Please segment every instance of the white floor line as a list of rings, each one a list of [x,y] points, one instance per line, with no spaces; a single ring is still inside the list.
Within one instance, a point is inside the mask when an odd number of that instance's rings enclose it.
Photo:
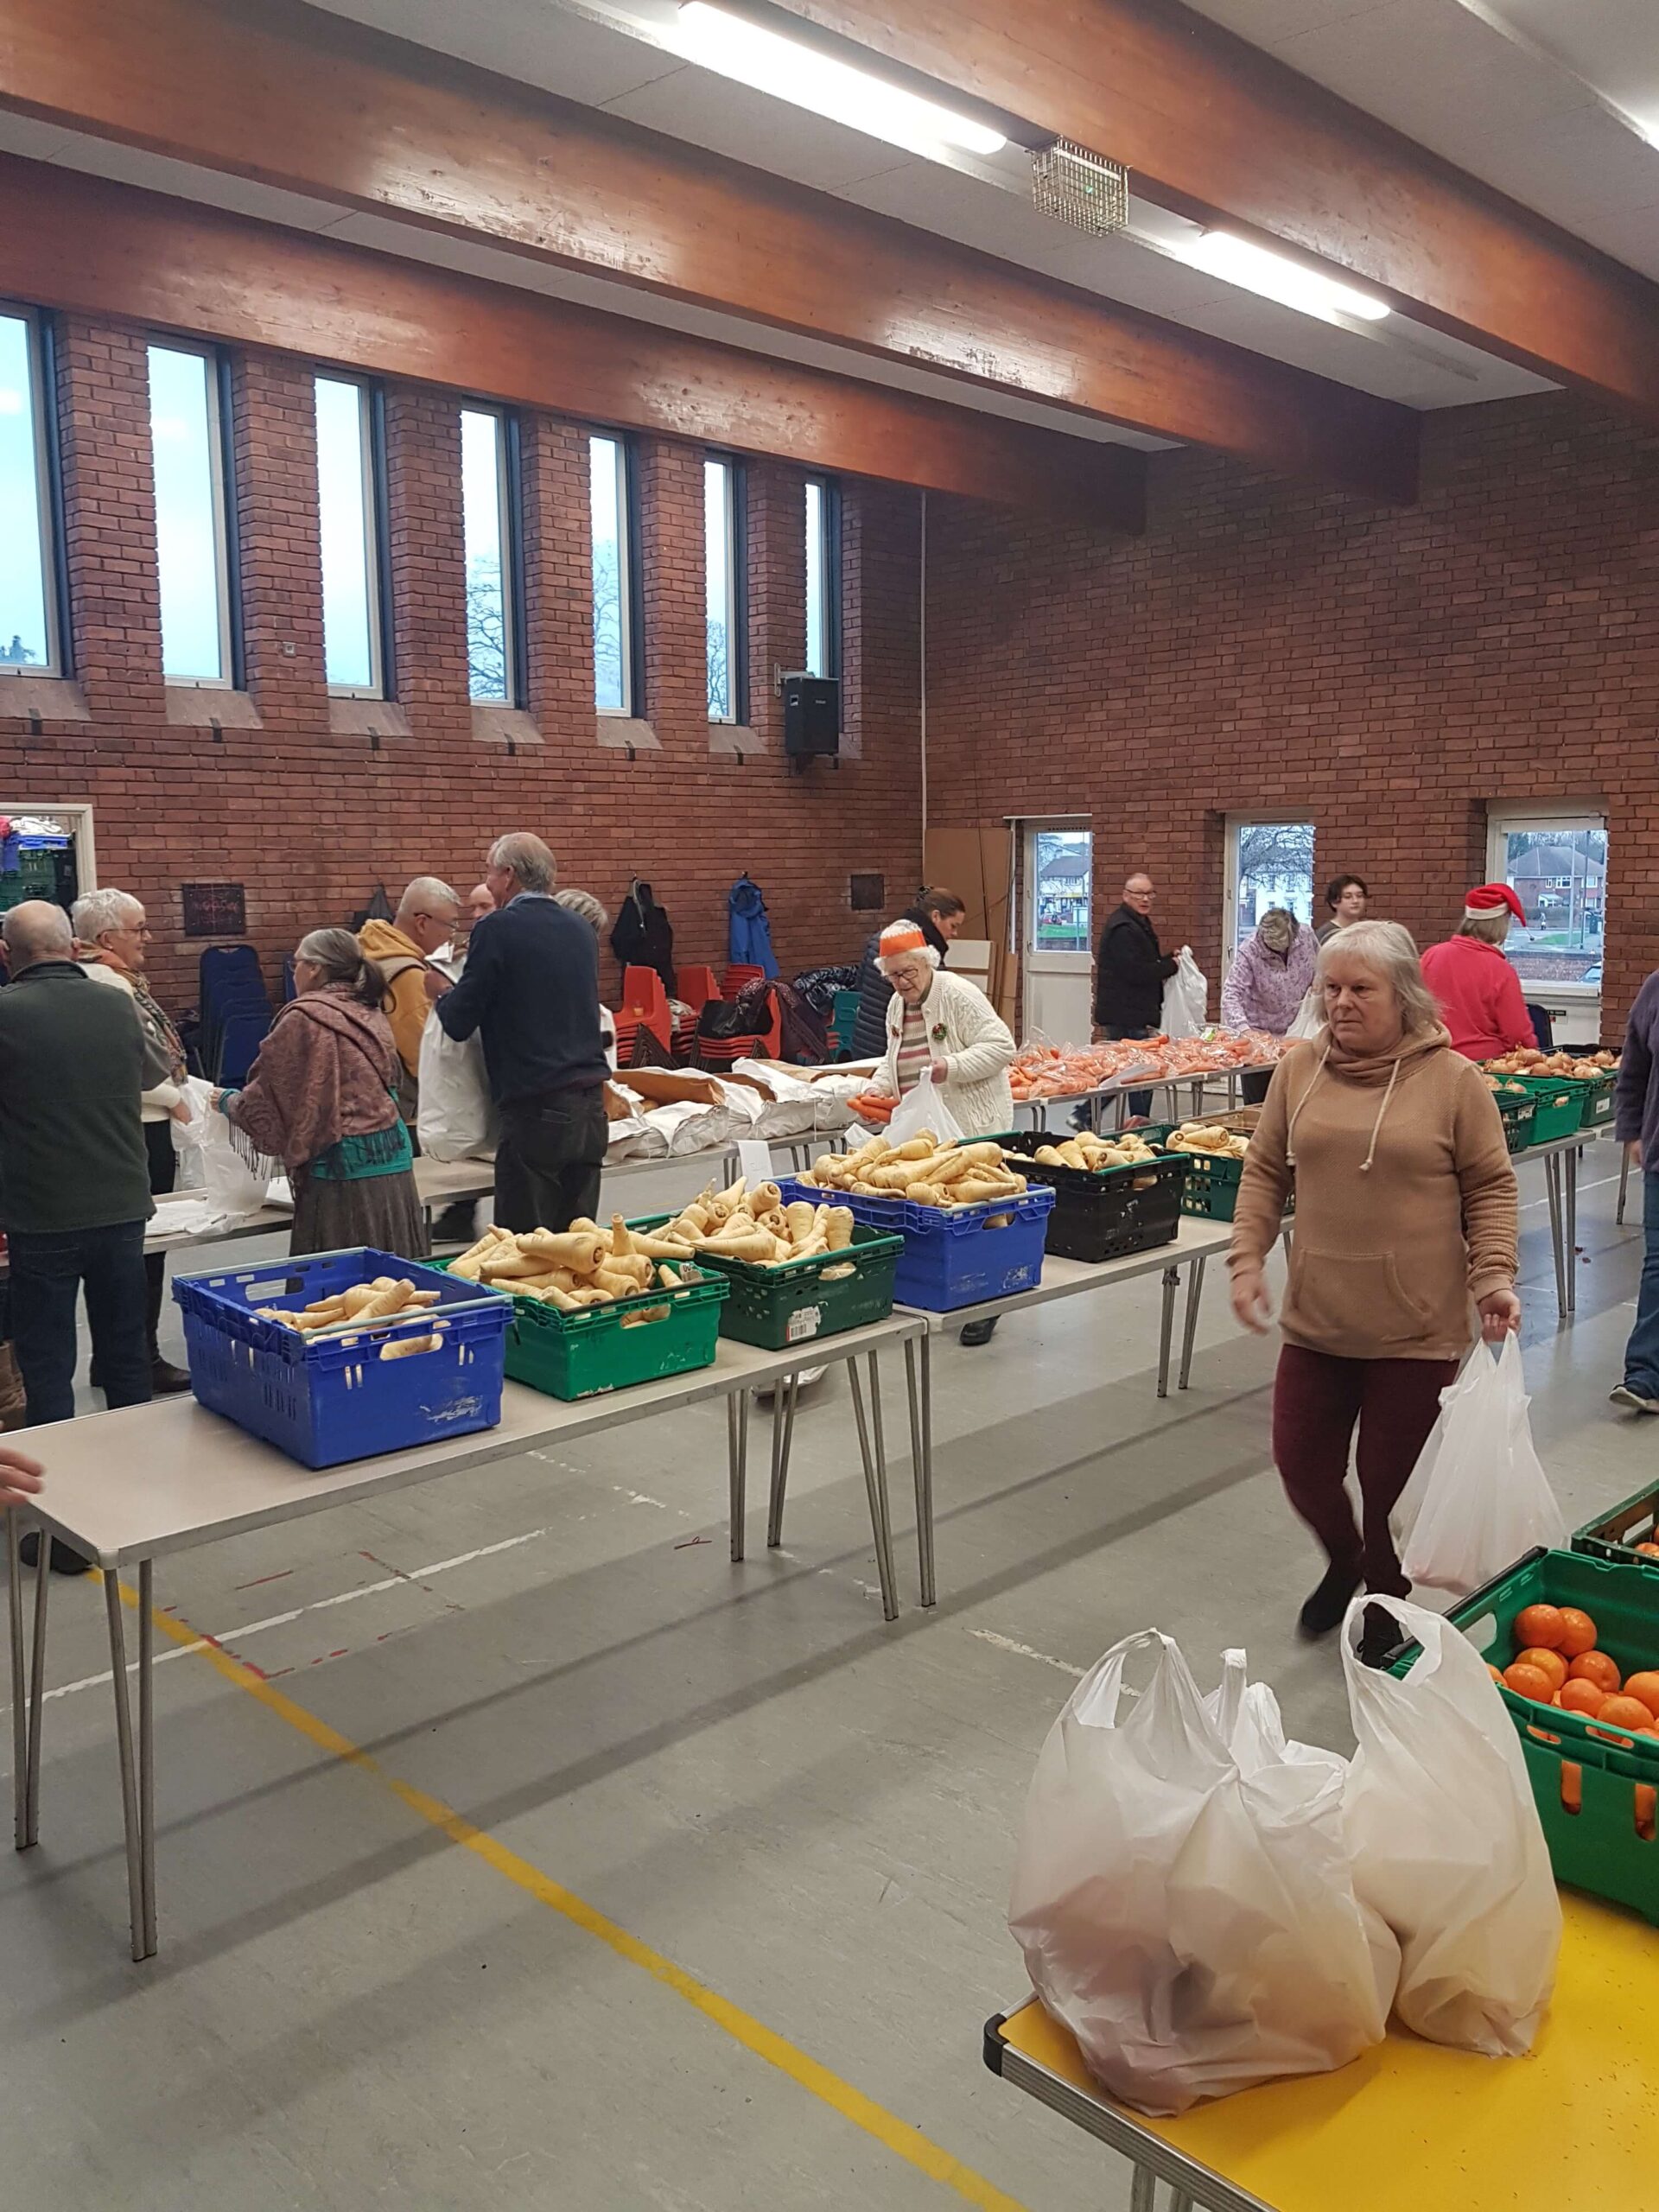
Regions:
[[[1006,1653],[1038,1662],[1077,1679],[1082,1679],[1087,1670],[992,1631],[971,1628],[968,1632],[975,1637]]]
[[[1577,1186],[1580,1198],[1586,1192],[1617,1182],[1618,1179],[1617,1174],[1587,1182],[1582,1182]],[[1547,1192],[1544,1197],[1524,1203],[1518,1211],[1527,1211],[1547,1205],[1548,1202],[1548,1197]]]
[[[156,1666],[199,1652],[210,1644],[232,1649],[248,1638],[290,1624],[309,1614],[425,1580],[474,1561],[512,1549],[547,1535],[546,1529],[537,1529],[404,1573],[395,1574],[264,1618],[156,1652],[153,1662]],[[107,1685],[113,1677],[108,1669],[45,1691],[42,1702],[55,1700],[85,1690]],[[137,1672],[136,1660],[128,1665],[129,1675]]]

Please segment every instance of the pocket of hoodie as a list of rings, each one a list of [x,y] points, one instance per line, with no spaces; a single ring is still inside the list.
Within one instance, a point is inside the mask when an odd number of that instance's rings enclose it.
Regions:
[[[1408,1294],[1401,1279],[1393,1252],[1337,1254],[1308,1249],[1301,1235],[1294,1239],[1290,1303],[1308,1333],[1366,1340],[1380,1344],[1414,1341],[1433,1324],[1431,1313]]]

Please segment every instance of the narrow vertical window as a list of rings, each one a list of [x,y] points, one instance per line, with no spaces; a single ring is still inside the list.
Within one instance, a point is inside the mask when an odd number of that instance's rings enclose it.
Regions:
[[[710,458],[704,462],[706,656],[708,715],[709,721],[736,723],[744,718],[746,603],[745,554],[742,508],[743,477],[738,463]]]
[[[0,510],[8,519],[0,537],[0,672],[60,673],[64,664],[59,620],[59,557],[52,476],[52,405],[46,386],[41,326],[32,315],[0,311]]]
[[[805,486],[804,513],[805,525],[806,672],[820,677],[834,677],[839,675],[841,620],[840,562],[840,500],[838,486],[825,480],[808,479]]]
[[[470,696],[475,701],[519,704],[519,563],[511,420],[496,410],[463,409],[461,414],[464,551]]]
[[[628,445],[620,438],[596,435],[590,438],[590,490],[595,704],[600,713],[629,717],[639,712],[632,509]]]
[[[151,344],[148,354],[163,673],[168,682],[231,685],[238,679],[232,613],[233,574],[229,523],[229,474],[219,358],[205,349]]]
[[[374,396],[369,386],[356,380],[320,374],[315,379],[326,678],[331,692],[376,698],[386,695],[382,638],[384,600],[378,517],[379,455]]]

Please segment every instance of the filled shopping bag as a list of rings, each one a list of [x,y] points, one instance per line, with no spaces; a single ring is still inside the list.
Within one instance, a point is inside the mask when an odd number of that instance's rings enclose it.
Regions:
[[[906,1094],[894,1109],[885,1132],[890,1146],[895,1148],[924,1131],[930,1131],[942,1145],[961,1141],[964,1133],[946,1104],[942,1086],[924,1079]]]
[[[1044,2005],[1074,2033],[1091,2071],[1110,2094],[1146,2112],[1165,2115],[1274,2077],[1332,2070],[1382,2039],[1394,1990],[1398,1950],[1378,1926],[1374,1944],[1353,1889],[1342,1821],[1346,1770],[1332,1754],[1290,1755],[1273,1707],[1237,1683],[1208,1709],[1177,1646],[1150,1630],[1116,1645],[1081,1683],[1045,1742],[1024,1812],[1012,1885],[1008,1922]],[[1125,1698],[1122,1675],[1132,1655],[1152,1657],[1152,1681],[1138,1698]]]
[[[1535,1547],[1560,1548],[1566,1542],[1566,1525],[1532,1441],[1519,1340],[1508,1335],[1497,1358],[1479,1342],[1454,1383],[1441,1394],[1441,1411],[1400,1504],[1402,1570],[1410,1582],[1462,1595],[1475,1590]]]
[[[1344,1816],[1357,1894],[1389,1927],[1402,1946],[1402,1963],[1395,2009],[1401,2022],[1425,2039],[1492,2056],[1519,2055],[1529,2049],[1552,1993],[1561,1933],[1560,1905],[1516,1726],[1473,1644],[1440,1616],[1402,1599],[1357,1596],[1344,1630],[1344,1667],[1357,1748],[1349,1775]],[[1353,1643],[1365,1606],[1383,1605],[1421,1649],[1403,1677],[1364,1665]]]
[[[450,1039],[433,1011],[423,1029],[418,1064],[417,1130],[422,1153],[442,1162],[493,1154],[497,1140],[496,1116],[488,1087],[480,1039],[475,1035],[462,1044]]]
[[[1316,982],[1305,994],[1294,1020],[1287,1033],[1287,1039],[1303,1040],[1313,1039],[1318,1033],[1323,1017],[1323,1000],[1321,988]]]
[[[1176,974],[1165,984],[1160,1027],[1172,1039],[1198,1036],[1207,1024],[1207,981],[1199,969],[1189,945],[1180,948]]]
[[[221,1225],[257,1214],[266,1202],[271,1180],[283,1173],[282,1163],[259,1153],[211,1102],[213,1086],[192,1076],[180,1087],[190,1112],[188,1122],[172,1123],[175,1145],[187,1176],[181,1176],[180,1188],[200,1188],[209,1208],[202,1225]]]

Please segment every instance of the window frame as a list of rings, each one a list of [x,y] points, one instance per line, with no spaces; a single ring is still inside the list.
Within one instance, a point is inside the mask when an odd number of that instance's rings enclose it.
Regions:
[[[635,441],[626,432],[596,427],[588,431],[590,561],[593,546],[591,489],[595,444],[608,444],[613,448],[617,510],[622,541],[618,565],[619,616],[622,700],[619,706],[601,706],[597,702],[595,670],[595,715],[612,720],[642,720],[645,713],[645,678],[641,519]],[[594,635],[593,615],[590,608],[590,640]]]
[[[372,681],[368,686],[327,683],[329,696],[385,701],[393,698],[391,595],[387,549],[389,545],[389,487],[386,474],[384,389],[378,380],[319,365],[313,370],[314,408],[316,385],[323,382],[354,388],[358,395],[365,532],[365,578]],[[325,671],[327,657],[326,617],[324,636]]]
[[[0,663],[0,675],[60,678],[72,674],[72,631],[66,562],[60,438],[56,395],[55,326],[50,315],[22,302],[0,298],[0,315],[19,321],[24,327],[29,407],[34,444],[37,539],[40,555],[45,656],[40,663]]]
[[[522,453],[520,428],[517,411],[494,402],[468,397],[461,401],[457,414],[490,416],[497,423],[496,460],[498,533],[501,551],[501,593],[503,630],[503,699],[477,697],[467,689],[470,705],[523,709],[528,694],[527,634],[523,538]],[[467,567],[464,493],[463,489],[462,536],[464,585]]]
[[[1566,804],[1554,805],[1529,803],[1510,804],[1499,802],[1488,804],[1486,823],[1486,874],[1489,881],[1506,881],[1507,842],[1510,831],[1534,832],[1548,830],[1570,833],[1599,830],[1605,839],[1611,835],[1607,810]],[[1605,856],[1601,915],[1603,984],[1578,980],[1552,981],[1534,977],[1519,976],[1529,1000],[1537,1002],[1560,998],[1582,1005],[1600,1004],[1604,995],[1607,936],[1607,885],[1609,872]]]
[[[726,613],[728,713],[716,714],[710,706],[707,717],[711,728],[740,728],[748,723],[748,690],[747,538],[747,483],[743,464],[738,457],[723,450],[704,452],[704,519],[705,701],[708,694],[707,621],[709,607],[709,548],[706,541],[708,473],[712,467],[723,471],[727,569]]]
[[[1313,832],[1313,841],[1309,853],[1310,919],[1302,925],[1316,929],[1319,926],[1315,903],[1318,894],[1317,856],[1319,824],[1309,810],[1265,813],[1253,810],[1226,814],[1224,818],[1224,873],[1222,930],[1222,972],[1224,979],[1249,932],[1240,935],[1239,908],[1242,885],[1239,867],[1240,834],[1251,830],[1306,827]]]
[[[238,505],[233,453],[233,399],[230,357],[225,349],[211,343],[152,331],[146,338],[147,388],[150,353],[156,351],[196,357],[207,365],[204,390],[207,410],[210,493],[216,559],[216,592],[221,673],[216,677],[181,675],[167,671],[162,642],[162,674],[165,685],[183,688],[241,690],[245,688]],[[150,429],[152,472],[155,454],[153,421]]]
[[[811,627],[810,564],[808,561],[806,588],[809,594],[806,626],[808,648],[803,657],[808,672],[827,680],[840,681],[842,658],[842,495],[837,479],[816,474],[806,477],[804,487],[804,534],[810,545],[809,493],[816,489],[819,496],[818,536],[820,575],[819,619],[823,645],[822,668],[811,669],[810,645]]]

